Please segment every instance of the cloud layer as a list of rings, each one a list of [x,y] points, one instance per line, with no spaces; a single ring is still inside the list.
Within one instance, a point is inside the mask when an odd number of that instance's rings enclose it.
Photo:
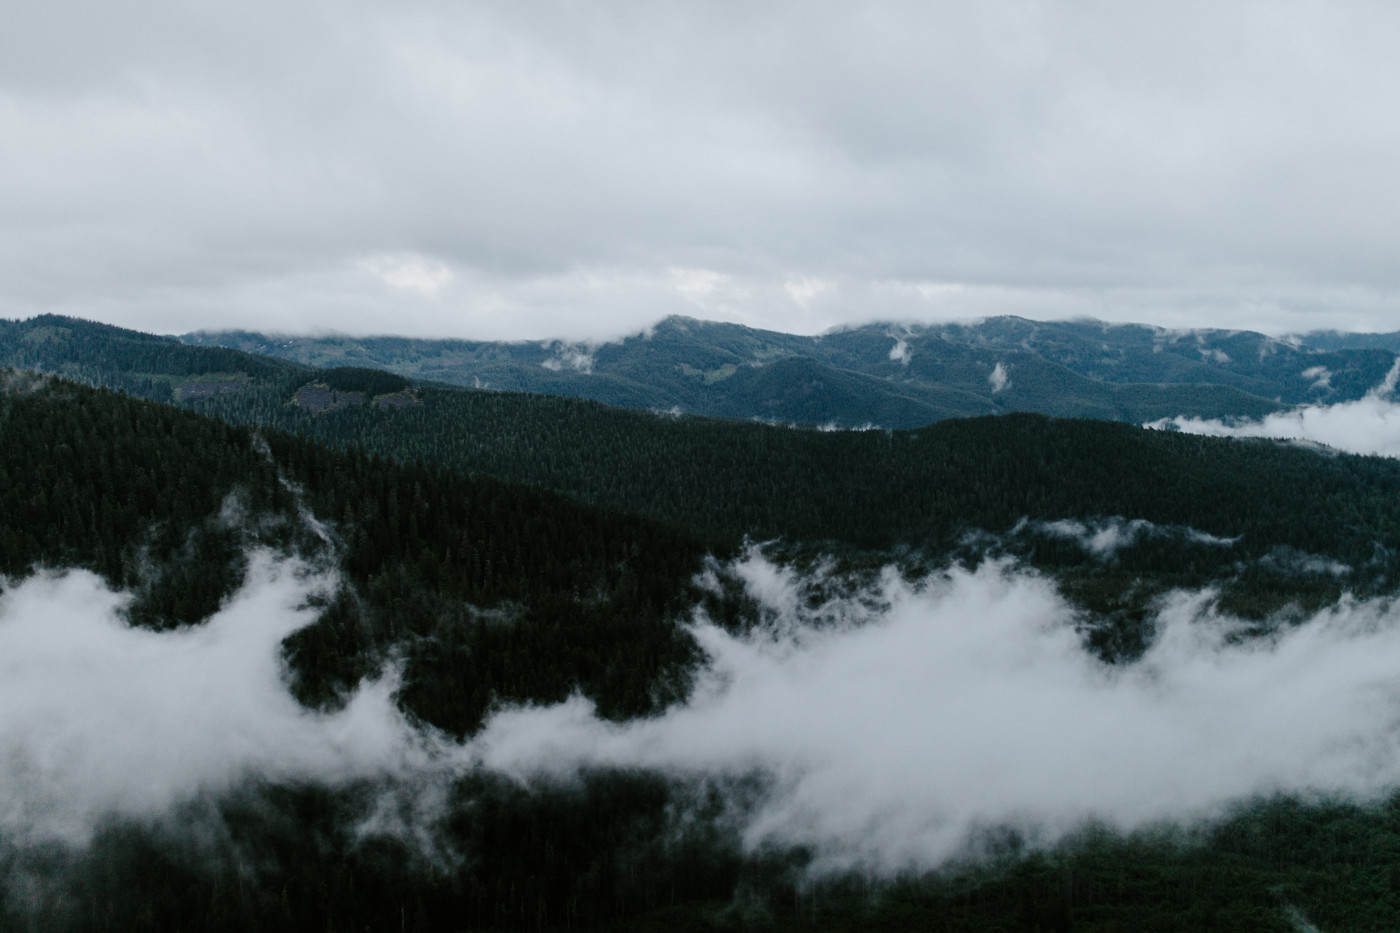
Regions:
[[[343,710],[325,715],[304,709],[287,691],[280,647],[283,638],[317,618],[305,600],[334,586],[334,579],[294,561],[279,561],[264,553],[254,554],[244,587],[205,624],[164,634],[127,626],[120,612],[129,597],[112,591],[89,572],[45,573],[23,581],[0,596],[0,835],[11,842],[55,840],[81,844],[104,817],[156,818],[200,794],[221,794],[253,780],[339,782],[420,774],[427,766],[434,739],[410,728],[392,703],[393,678],[366,684]]]
[[[1049,581],[1007,563],[986,562],[976,571],[956,569],[911,583],[890,569],[874,586],[814,600],[827,581],[773,565],[756,554],[726,568],[764,608],[765,624],[745,635],[728,634],[700,618],[692,628],[706,656],[693,698],[659,716],[620,724],[600,720],[587,700],[498,710],[476,737],[459,744],[410,726],[392,703],[392,677],[366,684],[340,713],[316,713],[299,706],[287,692],[279,645],[284,636],[315,618],[306,598],[335,585],[324,573],[256,555],[243,588],[207,624],[165,634],[131,629],[120,620],[123,600],[87,573],[43,574],[14,585],[0,599],[0,834],[13,843],[83,843],[106,818],[157,819],[191,800],[262,782],[376,782],[401,802],[426,793],[411,819],[432,823],[447,780],[474,769],[523,782],[571,782],[586,768],[642,769],[670,777],[678,788],[744,786],[727,813],[748,848],[804,846],[815,854],[814,871],[925,869],[965,855],[981,833],[1010,827],[1045,845],[1091,821],[1127,828],[1214,818],[1262,794],[1373,800],[1400,787],[1400,611],[1382,602],[1344,602],[1265,638],[1240,638],[1244,624],[1216,613],[1207,594],[1176,594],[1157,612],[1157,639],[1137,662],[1109,667],[1084,651],[1077,616]],[[394,825],[366,829],[431,840],[434,832]]]
[[[1343,604],[1268,639],[1237,641],[1241,623],[1217,615],[1203,595],[1180,595],[1161,608],[1158,639],[1138,663],[1110,668],[1086,655],[1075,628],[1075,613],[1046,581],[994,563],[910,585],[889,572],[877,590],[811,609],[803,580],[754,558],[739,570],[771,611],[770,629],[739,638],[702,624],[696,632],[710,659],[707,675],[693,701],[656,719],[623,725],[600,722],[586,701],[499,712],[476,742],[485,765],[526,779],[566,779],[575,768],[598,766],[654,769],[689,780],[764,774],[773,778],[769,796],[743,819],[747,845],[812,846],[819,871],[857,867],[878,872],[933,867],[963,853],[978,832],[1011,825],[1046,843],[1092,819],[1123,828],[1214,817],[1258,794],[1286,793],[1371,798],[1400,786],[1400,612],[1379,604]]]
[[[1379,1],[1338,8],[1296,1],[1065,6],[1045,2],[703,5],[664,2],[611,6],[368,0],[346,5],[253,2],[209,8],[152,0],[113,7],[21,0],[8,6],[0,47],[0,174],[0,309],[10,315],[59,310],[170,333],[203,327],[316,328],[487,337],[611,338],[673,311],[808,332],[851,319],[969,317],[1001,312],[1248,327],[1275,332],[1318,326],[1383,329],[1393,318],[1400,197],[1391,169],[1400,153],[1393,95],[1400,69],[1389,43],[1400,13]]]

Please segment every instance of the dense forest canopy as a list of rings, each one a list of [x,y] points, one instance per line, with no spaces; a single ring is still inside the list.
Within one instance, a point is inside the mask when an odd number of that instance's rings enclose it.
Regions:
[[[473,728],[492,698],[560,699],[580,687],[618,716],[646,712],[680,688],[692,648],[671,621],[696,595],[687,586],[706,554],[723,554],[725,546],[652,521],[602,511],[523,486],[331,450],[278,433],[255,431],[112,393],[56,381],[0,399],[0,427],[6,442],[0,455],[0,573],[17,576],[38,565],[92,567],[113,583],[140,594],[129,613],[138,624],[166,627],[193,624],[211,614],[241,577],[246,549],[254,543],[312,551],[323,546],[296,518],[302,504],[335,534],[334,554],[353,588],[329,608],[323,622],[300,633],[288,647],[302,696],[326,703],[383,661],[390,646],[410,644],[405,702],[423,720],[457,731]],[[512,625],[492,628],[466,608],[510,607]]]
[[[1383,578],[1396,542],[1395,463],[1377,458],[1326,456],[1302,449],[1147,431],[1103,422],[1020,415],[949,421],[910,431],[817,432],[720,419],[670,417],[552,396],[419,387],[410,406],[346,406],[321,411],[295,404],[299,388],[329,379],[375,379],[365,370],[315,370],[228,350],[197,347],[56,317],[9,327],[10,354],[45,369],[179,403],[234,423],[258,424],[407,463],[434,463],[465,474],[493,476],[555,490],[598,506],[645,514],[719,540],[751,539],[883,551],[896,547],[950,550],[971,531],[1004,534],[1023,519],[1108,518],[1140,519],[1239,540],[1225,564],[1260,559],[1278,547],[1327,556],[1350,568],[1353,586]],[[1158,570],[1202,571],[1184,551]],[[399,378],[385,373],[372,393],[404,390]],[[39,330],[61,325],[70,328],[66,337]]]

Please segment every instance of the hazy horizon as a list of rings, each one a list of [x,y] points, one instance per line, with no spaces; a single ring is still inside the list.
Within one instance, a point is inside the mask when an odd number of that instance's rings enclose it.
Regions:
[[[369,2],[347,7],[255,3],[214,10],[146,0],[117,11],[19,0],[0,39],[0,199],[0,315],[62,313],[160,333],[237,328],[509,339],[607,340],[675,313],[798,334],[871,320],[941,321],[1007,314],[1295,333],[1318,329],[1393,331],[1400,288],[1393,257],[1400,242],[1400,190],[1391,171],[1400,154],[1393,96],[1400,68],[1389,46],[1400,12],[1380,2],[1329,8],[1298,2],[1103,6],[1004,0],[973,6],[888,2],[852,8],[837,4],[580,6]]]
[[[238,324],[226,326],[205,326],[180,330],[153,330],[76,314],[67,316],[163,336],[180,338],[202,334],[245,332],[266,336],[306,339],[341,338],[353,339],[400,338],[423,340],[459,340],[465,342],[547,343],[564,342],[585,345],[601,345],[648,334],[665,321],[675,318],[706,324],[728,324],[776,333],[812,337],[869,327],[933,328],[945,325],[976,326],[998,318],[1014,318],[1036,323],[1082,323],[1103,325],[1107,327],[1147,327],[1171,333],[1217,332],[1226,333],[1259,333],[1279,340],[1322,333],[1358,334],[1362,335],[1400,333],[1400,323],[1388,330],[1362,331],[1323,326],[1303,331],[1265,330],[1204,325],[1172,327],[1147,320],[1110,320],[1084,315],[1069,315],[1057,317],[1036,317],[1019,314],[993,314],[925,320],[902,318],[864,318],[838,322],[818,329],[782,328],[749,323],[708,318],[692,314],[667,314],[636,327],[602,336],[578,338],[562,333],[543,332],[503,338],[443,332],[415,333],[398,331],[391,328],[354,330],[323,326],[313,326],[296,329],[276,326],[255,327]],[[60,312],[40,311],[10,319],[22,321]]]

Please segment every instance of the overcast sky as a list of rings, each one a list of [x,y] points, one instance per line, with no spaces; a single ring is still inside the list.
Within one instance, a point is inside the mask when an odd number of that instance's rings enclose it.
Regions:
[[[56,311],[164,333],[227,327],[494,337],[612,338],[674,313],[809,333],[844,322],[965,318],[1001,313],[1288,331],[1317,328],[1400,330],[1400,5],[1382,3],[1206,2],[655,2],[236,2],[7,0],[0,35],[0,317]]]

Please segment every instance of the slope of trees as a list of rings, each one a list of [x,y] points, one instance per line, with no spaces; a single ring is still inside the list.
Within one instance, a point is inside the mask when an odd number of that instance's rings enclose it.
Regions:
[[[1308,590],[1332,597],[1343,584],[1359,590],[1388,585],[1400,544],[1400,464],[1381,458],[1323,454],[1297,447],[1143,430],[1128,425],[1023,414],[948,421],[910,432],[816,432],[713,419],[677,419],[569,399],[423,388],[421,407],[389,413],[355,409],[313,416],[279,407],[270,422],[329,444],[351,444],[390,458],[437,463],[467,474],[496,476],[552,489],[598,506],[640,513],[725,541],[780,539],[790,545],[886,555],[897,549],[946,556],[971,532],[1005,533],[1023,519],[1050,521],[1066,518],[1123,516],[1239,540],[1230,548],[1205,549],[1160,543],[1125,549],[1107,568],[1077,548],[1043,541],[1016,552],[1043,567],[1074,567],[1086,573],[1148,574],[1179,586],[1232,577],[1248,584],[1236,608],[1258,615]],[[1344,578],[1308,579],[1264,572],[1258,562],[1279,549],[1324,556],[1349,568]],[[234,396],[198,403],[200,408],[233,420],[259,419]]]
[[[890,882],[850,876],[803,882],[803,851],[745,852],[723,815],[730,788],[713,787],[711,800],[657,775],[598,770],[562,787],[531,788],[479,773],[455,783],[437,842],[451,855],[429,858],[411,836],[363,835],[356,827],[374,787],[254,786],[228,798],[195,802],[167,822],[112,822],[82,851],[0,845],[0,874],[25,883],[0,885],[0,926],[63,930],[422,929],[824,930],[915,927],[948,930],[1289,930],[1295,908],[1328,930],[1383,929],[1400,901],[1400,824],[1395,809],[1265,803],[1186,840],[1157,835],[1123,838],[1095,830],[1051,852],[1031,852],[1012,839],[996,861]],[[649,519],[600,510],[557,495],[424,463],[403,463],[55,380],[10,374],[0,405],[0,571],[12,577],[37,564],[89,566],[138,593],[132,621],[155,627],[196,623],[238,582],[244,549],[253,542],[314,553],[322,546],[298,513],[304,506],[331,528],[349,588],[285,648],[303,701],[326,704],[397,649],[408,661],[402,703],[413,715],[457,733],[470,731],[494,699],[552,701],[580,688],[615,718],[649,713],[683,693],[694,649],[672,620],[704,596],[689,585],[706,552],[730,547]],[[949,534],[966,526],[958,510],[997,517],[1019,515],[1041,472],[1077,468],[1091,471],[1047,511],[1116,503],[1159,509],[1158,518],[1239,520],[1244,534],[1302,541],[1317,502],[1361,532],[1390,540],[1394,475],[1383,462],[1164,436],[1033,418],[972,422],[925,436],[841,435],[833,448],[853,458],[906,444],[947,471],[976,463],[975,481],[947,492]],[[1252,508],[1242,485],[1182,506],[1170,493],[1200,491],[1174,473],[1196,460],[1208,471],[1271,470],[1292,496],[1258,491]],[[805,455],[782,444],[808,434],[702,422],[757,458]],[[1096,440],[1126,475],[1120,482],[1056,445]],[[817,478],[838,474],[810,449],[794,469]],[[712,604],[716,617],[742,623],[744,605]],[[180,828],[207,822],[219,831],[194,835]],[[759,473],[738,489],[774,483]],[[1279,513],[1255,519],[1260,501]],[[1148,483],[1167,484],[1160,504]],[[1001,444],[1018,456],[988,457]],[[695,815],[677,824],[677,805]]]
[[[409,381],[401,376],[381,370],[361,367],[332,367],[324,370],[316,374],[317,379],[331,389],[340,392],[359,392],[371,397],[401,392],[409,387]]]
[[[398,465],[362,454],[337,452],[277,432],[262,433],[114,393],[58,382],[0,398],[0,574],[21,575],[34,565],[90,567],[140,595],[131,611],[135,622],[156,626],[186,625],[208,616],[241,577],[243,551],[254,539],[272,546],[314,549],[320,545],[297,518],[297,496],[340,537],[337,558],[354,587],[333,604],[320,623],[298,634],[287,644],[303,698],[325,703],[379,665],[391,644],[408,652],[404,705],[420,718],[457,733],[472,729],[493,699],[563,700],[574,687],[595,698],[607,716],[645,714],[682,690],[694,647],[673,622],[698,596],[687,586],[706,553],[724,549],[656,522],[597,510],[552,494],[489,479],[461,477],[441,467]],[[483,610],[506,612],[511,624],[489,624]]]
[[[1306,921],[1332,933],[1389,930],[1400,907],[1400,820],[1395,803],[1369,808],[1270,800],[1194,834],[1162,830],[1126,837],[1095,827],[1051,851],[1033,851],[1011,838],[992,858],[939,871],[883,880],[863,875],[803,879],[803,852],[743,855],[735,839],[698,820],[678,830],[666,812],[675,789],[656,777],[616,772],[588,774],[572,787],[528,790],[502,782],[467,780],[456,790],[458,809],[446,828],[457,859],[436,864],[393,836],[359,839],[344,817],[355,809],[356,795],[309,787],[278,787],[195,806],[176,816],[182,822],[216,821],[219,830],[195,840],[158,825],[109,825],[83,853],[13,851],[0,844],[0,870],[13,877],[50,879],[21,897],[0,888],[0,922],[6,929],[219,931],[500,930],[771,931],[931,930],[952,933],[1011,931],[1294,933]]]
[[[1018,415],[950,421],[911,431],[821,432],[777,428],[749,422],[661,416],[559,397],[422,387],[420,405],[390,410],[358,406],[314,415],[291,404],[295,389],[315,379],[344,381],[345,391],[398,391],[405,385],[398,376],[357,368],[318,370],[230,350],[200,347],[65,318],[39,318],[1,329],[0,351],[44,370],[67,371],[141,395],[143,380],[228,376],[229,390],[190,394],[181,404],[231,422],[266,425],[342,447],[355,447],[403,462],[436,463],[459,472],[527,482],[610,508],[638,512],[729,540],[745,535],[885,547],[949,541],[972,529],[1003,530],[1020,519],[1119,515],[1177,524],[1228,537],[1243,535],[1245,547],[1286,545],[1358,565],[1397,543],[1394,492],[1400,466],[1377,458],[1334,457],[1273,445],[1142,431],[1126,425]]]
[[[1158,541],[1125,550],[1106,566],[1070,545],[1023,540],[1014,552],[1042,567],[1075,569],[1077,600],[1104,610],[1114,606],[1125,581],[1146,573],[1156,588],[1231,579],[1232,608],[1259,617],[1291,601],[1318,602],[1347,587],[1366,592],[1389,585],[1396,548],[1396,463],[1254,443],[1147,432],[1126,425],[1017,415],[943,422],[913,431],[819,432],[705,418],[676,418],[558,397],[423,387],[397,408],[350,406],[318,411],[292,403],[299,387],[331,377],[388,388],[403,385],[398,377],[364,369],[314,370],[230,350],[204,348],[65,318],[44,318],[0,327],[0,351],[150,397],[165,398],[234,423],[270,426],[345,449],[360,449],[403,463],[432,463],[471,475],[487,475],[547,488],[605,508],[643,514],[724,541],[781,539],[790,547],[869,551],[877,561],[895,549],[946,557],[969,532],[1003,533],[1022,520],[1120,516],[1191,528],[1238,542],[1215,552]],[[1318,555],[1345,568],[1341,575],[1289,575],[1269,556],[1281,548],[1291,555]],[[1038,335],[1046,353],[1069,357],[1084,351],[1080,334]],[[1240,354],[1252,346],[1238,334],[1220,345]],[[1031,339],[1009,321],[1006,338]],[[1143,332],[1141,352],[1148,352],[1153,334]],[[852,354],[865,344],[849,333]],[[1207,385],[1179,388],[1213,392]]]

